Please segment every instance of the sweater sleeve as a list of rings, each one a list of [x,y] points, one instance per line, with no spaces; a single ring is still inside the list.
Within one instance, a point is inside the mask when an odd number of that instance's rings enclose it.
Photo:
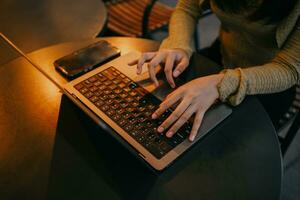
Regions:
[[[224,102],[227,101],[232,105],[236,105],[240,104],[246,95],[262,94],[279,92],[287,89],[291,87],[297,83],[300,79],[300,21],[299,18],[296,25],[286,41],[283,47],[271,62],[260,66],[256,66],[248,68],[243,69],[239,68],[235,69],[223,70],[224,76],[218,87],[220,98],[220,100]]]
[[[194,44],[194,40],[193,36],[195,31],[195,27],[201,12],[200,7],[204,0],[179,0],[170,20],[169,29],[169,36],[161,43],[160,49],[175,48],[180,48],[184,50],[188,53],[189,57],[191,56],[195,49]]]

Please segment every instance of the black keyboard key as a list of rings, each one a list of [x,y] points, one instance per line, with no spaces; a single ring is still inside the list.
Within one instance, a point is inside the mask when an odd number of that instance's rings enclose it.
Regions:
[[[111,110],[107,111],[107,113],[109,116],[113,116],[115,113],[115,111],[114,110]]]
[[[114,100],[112,99],[108,99],[106,102],[106,104],[110,105],[114,103]]]
[[[129,119],[132,115],[129,113],[125,113],[123,117],[126,119]]]
[[[122,91],[122,90],[118,88],[114,90],[115,95],[116,94],[120,94]]]
[[[99,72],[98,77],[101,82],[103,82],[108,79],[103,75],[100,73]]]
[[[92,87],[93,85],[93,83],[88,80],[85,80],[84,83],[85,86],[88,87]]]
[[[122,99],[126,98],[128,95],[127,93],[123,93],[119,94]]]
[[[102,72],[102,74],[110,80],[112,80],[116,78],[116,77],[113,73],[113,72],[108,69]]]
[[[84,85],[80,83],[74,86],[75,88],[75,89],[79,90],[83,88],[84,86]]]
[[[124,80],[122,80],[126,83],[129,83],[131,80],[128,78],[124,78]]]
[[[106,90],[105,89],[103,93],[107,95],[111,94],[113,92],[111,90],[107,89]]]
[[[121,108],[122,109],[118,109],[117,112],[120,116],[121,115],[125,112],[125,109]]]
[[[98,80],[97,76],[92,76],[94,77],[90,77],[88,80],[92,83],[97,81]]]
[[[108,86],[108,85],[112,84],[112,81],[108,80],[107,79],[104,83],[104,85]]]
[[[124,128],[125,131],[130,132],[133,128],[133,126],[129,124],[130,125],[126,125]]]
[[[98,87],[102,84],[99,80],[95,82],[94,81],[94,86]]]
[[[89,91],[88,89],[84,87],[85,88],[81,88],[80,91],[79,89],[80,93],[84,94]]]
[[[126,108],[126,111],[130,113],[134,112],[135,109],[131,107],[127,107],[129,108]]]
[[[107,95],[101,95],[99,98],[104,101],[108,99],[110,97]]]
[[[126,102],[121,102],[120,104],[122,108],[126,108],[129,104]]]
[[[101,110],[105,112],[105,111],[109,110],[109,106],[108,105],[104,105],[100,107]]]
[[[150,152],[158,158],[162,158],[165,154],[165,152],[161,149],[156,146],[158,145],[153,145],[155,144],[151,143],[148,148]]]
[[[85,97],[89,98],[93,96],[93,93],[89,91],[90,92],[88,92],[84,94],[85,96]]]
[[[107,87],[104,85],[102,85],[98,88],[101,90],[105,90]]]
[[[130,92],[131,90],[131,88],[130,87],[126,87],[122,89],[126,92]]]
[[[117,85],[121,88],[123,88],[127,85],[125,83],[121,82]]]
[[[97,91],[93,93],[95,94],[94,95],[99,97],[102,93],[101,91]]]
[[[123,119],[122,119],[118,122],[121,127],[122,127],[127,124],[127,121]]]
[[[129,92],[130,95],[134,97],[135,95],[136,97],[137,93],[136,91],[133,91]]]
[[[107,87],[111,90],[113,90],[118,87],[114,84],[112,84]]]
[[[90,99],[94,104],[96,102],[100,99],[96,96],[92,96]]]
[[[91,92],[96,92],[98,89],[98,87],[94,86],[93,85],[90,89]]]
[[[117,122],[117,121],[121,119],[121,116],[119,115],[114,115],[112,118],[113,120]]]
[[[163,150],[165,152],[169,152],[173,147],[167,143],[163,141],[164,142],[161,142],[160,146],[159,146],[161,150]]]
[[[100,100],[96,102],[95,105],[100,108],[103,104],[104,106],[104,101]]]
[[[121,106],[117,103],[115,103],[111,105],[112,109],[116,110]]]
[[[113,80],[113,82],[116,86],[117,85],[121,82],[121,80],[117,78]]]

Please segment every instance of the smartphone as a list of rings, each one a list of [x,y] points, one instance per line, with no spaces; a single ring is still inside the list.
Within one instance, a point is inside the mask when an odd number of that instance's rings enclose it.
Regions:
[[[120,50],[106,41],[102,40],[83,48],[78,50],[55,61],[54,64],[56,70],[69,79],[73,79],[111,60],[119,56],[120,56]]]

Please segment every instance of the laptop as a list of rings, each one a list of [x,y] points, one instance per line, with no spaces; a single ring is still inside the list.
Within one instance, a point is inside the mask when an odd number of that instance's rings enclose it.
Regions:
[[[106,125],[113,129],[110,133],[132,152],[144,160],[146,164],[157,171],[161,171],[167,168],[173,162],[208,134],[214,128],[230,115],[233,110],[224,104],[216,104],[209,109],[205,115],[202,124],[193,143],[187,139],[192,127],[192,121],[184,124],[172,138],[168,138],[163,134],[157,133],[156,128],[173,112],[170,108],[159,118],[153,121],[151,118],[152,113],[156,110],[161,102],[172,90],[163,79],[159,79],[160,85],[157,89],[150,79],[146,67],[143,68],[142,75],[136,75],[136,67],[130,66],[127,63],[140,57],[141,52],[132,52],[121,56],[85,74],[62,86],[55,82],[55,80],[45,73],[39,65],[38,65],[3,35],[0,33],[1,37],[51,81],[64,91],[66,95],[91,118],[103,127]]]
[[[116,59],[68,83],[64,86],[64,90],[68,97],[73,101],[81,108],[86,111],[88,115],[93,114],[100,118],[116,132],[112,134],[118,134],[129,146],[135,150],[136,154],[146,161],[152,167],[156,170],[160,171],[164,169],[211,131],[215,127],[230,115],[232,111],[229,107],[223,104],[219,104],[215,105],[205,114],[203,122],[193,143],[187,139],[192,127],[192,121],[187,122],[172,138],[168,138],[163,134],[159,134],[155,129],[172,113],[171,109],[167,110],[158,120],[151,120],[152,113],[156,110],[161,102],[172,89],[168,85],[162,78],[160,81],[160,85],[157,89],[150,79],[147,71],[147,67],[143,67],[142,75],[136,75],[136,67],[127,65],[129,62],[140,57],[140,52],[131,52]]]

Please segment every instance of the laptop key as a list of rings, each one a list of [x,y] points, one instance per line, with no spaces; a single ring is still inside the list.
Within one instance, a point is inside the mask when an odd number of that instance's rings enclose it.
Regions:
[[[96,96],[92,96],[90,99],[94,104],[96,102],[100,99]]]
[[[75,88],[75,89],[79,90],[83,88],[84,86],[84,85],[80,83],[81,84],[78,84],[74,86]]]
[[[92,76],[92,77],[88,79],[91,83],[92,83],[98,80],[97,76]]]
[[[89,91],[88,89],[84,87],[85,88],[81,88],[80,91],[79,89],[80,93],[84,94]]]
[[[97,107],[101,107],[104,103],[104,101],[100,100],[95,103],[95,104]]]
[[[84,94],[85,96],[85,97],[89,98],[93,96],[93,93],[92,92],[88,92]]]

